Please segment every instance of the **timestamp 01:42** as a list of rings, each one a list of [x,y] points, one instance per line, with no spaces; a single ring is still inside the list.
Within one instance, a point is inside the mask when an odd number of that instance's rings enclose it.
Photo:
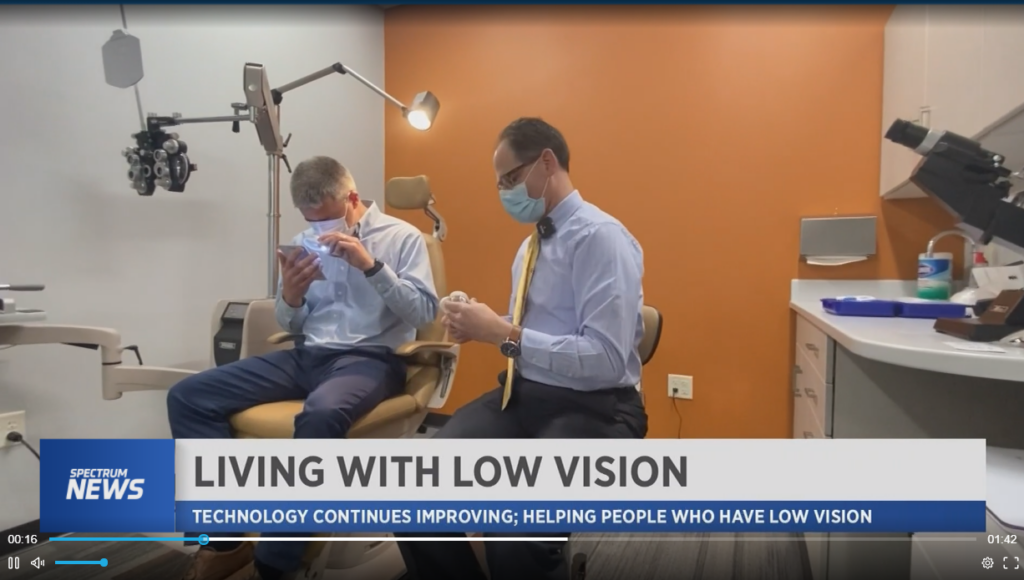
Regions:
[[[1004,545],[1018,545],[1018,536],[1013,534],[1008,534],[1004,535],[1000,534],[991,534],[987,536],[989,544]]]

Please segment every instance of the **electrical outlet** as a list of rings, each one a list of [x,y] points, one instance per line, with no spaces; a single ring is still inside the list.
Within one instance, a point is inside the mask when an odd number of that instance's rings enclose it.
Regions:
[[[7,434],[13,431],[16,431],[24,436],[26,435],[25,428],[25,411],[16,411],[3,414],[0,414],[0,448],[15,444],[6,439]]]
[[[670,398],[689,399],[693,399],[693,377],[684,375],[668,375],[668,394]]]

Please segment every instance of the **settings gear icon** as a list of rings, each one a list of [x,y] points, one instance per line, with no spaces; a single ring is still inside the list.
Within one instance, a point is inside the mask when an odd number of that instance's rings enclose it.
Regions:
[[[982,563],[983,568],[988,569],[992,569],[994,565],[994,560],[990,557],[987,557],[983,558],[981,563]]]

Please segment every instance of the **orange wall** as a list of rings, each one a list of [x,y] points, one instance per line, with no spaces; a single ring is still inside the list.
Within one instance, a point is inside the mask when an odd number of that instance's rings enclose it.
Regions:
[[[665,326],[658,353],[643,373],[652,437],[788,437],[791,432],[790,376],[792,345],[789,286],[791,278],[916,278],[916,257],[930,236],[953,222],[929,199],[881,203],[878,198],[883,32],[891,7],[420,7],[389,9],[385,27],[386,87],[397,96],[431,89],[443,103],[435,128],[423,134],[410,130],[395,110],[386,114],[386,176],[428,174],[451,232],[445,246],[450,290],[464,290],[504,314],[511,288],[510,268],[516,249],[529,230],[504,215],[495,191],[491,158],[496,136],[506,123],[520,116],[541,116],[563,130],[572,152],[571,175],[584,197],[622,220],[645,248],[645,300],[663,311]],[[833,213],[879,215],[878,257],[864,263],[834,270],[811,268],[798,260],[798,218]],[[464,352],[448,411],[493,388],[503,360],[493,347],[469,345]],[[694,375],[694,400],[673,402],[665,395],[667,373]],[[404,215],[423,226],[420,216]]]

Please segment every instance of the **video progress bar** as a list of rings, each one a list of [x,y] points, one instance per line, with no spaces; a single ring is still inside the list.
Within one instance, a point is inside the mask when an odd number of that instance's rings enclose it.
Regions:
[[[124,541],[128,542],[151,541],[171,542],[194,541],[202,545],[218,541],[301,542],[385,542],[390,541],[413,542],[529,542],[536,541],[535,537],[406,537],[399,538],[391,537],[350,537],[346,536],[336,537],[332,536],[294,537],[225,537],[211,538],[205,534],[198,537],[168,536],[146,537],[52,537],[49,541],[88,542],[113,542]],[[545,541],[568,541],[569,537],[545,537]]]

